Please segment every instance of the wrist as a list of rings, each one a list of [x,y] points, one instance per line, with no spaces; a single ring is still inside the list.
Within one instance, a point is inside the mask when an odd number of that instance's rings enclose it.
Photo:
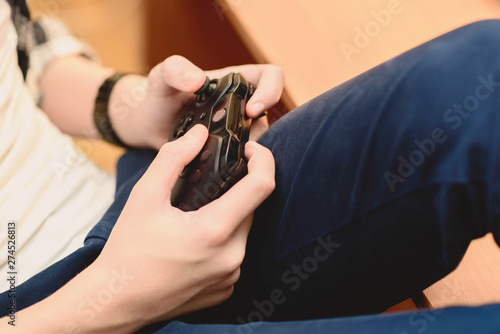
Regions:
[[[130,275],[125,271],[103,268],[93,264],[48,298],[19,313],[19,318],[27,321],[20,321],[17,327],[24,333],[64,333],[68,332],[89,333],[132,333],[146,325],[144,318],[137,310],[137,298],[138,292],[134,290],[136,277]]]
[[[115,145],[127,148],[129,146],[124,143],[115,131],[116,124],[111,120],[110,109],[111,94],[118,82],[128,74],[126,73],[115,72],[104,80],[98,90],[97,93],[94,104],[93,118],[95,127],[103,140]]]
[[[139,277],[128,272],[126,268],[113,268],[101,267],[98,260],[86,269],[86,273],[79,278],[80,282],[75,282],[88,285],[90,280],[92,287],[86,289],[85,294],[81,294],[72,316],[75,322],[92,333],[123,333],[134,332],[146,325],[145,319],[140,312],[140,306],[137,302],[141,292],[137,290]]]
[[[146,146],[145,140],[147,139],[141,130],[142,116],[138,111],[139,106],[146,96],[147,84],[147,79],[143,76],[135,74],[128,74],[117,81],[112,90],[109,97],[108,110],[108,116],[114,132],[119,139],[127,146],[141,147]]]

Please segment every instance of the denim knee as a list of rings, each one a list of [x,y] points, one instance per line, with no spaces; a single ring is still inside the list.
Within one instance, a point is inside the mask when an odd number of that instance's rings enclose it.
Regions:
[[[463,46],[465,48],[463,51],[476,49],[487,54],[494,50],[498,51],[500,43],[500,34],[498,33],[500,28],[500,19],[493,19],[491,20],[486,20],[473,22],[445,33],[440,38],[444,37],[444,39],[453,40],[459,45]]]
[[[399,60],[413,62],[412,67],[398,84],[394,94],[395,98],[388,108],[392,110],[397,109],[402,115],[389,114],[391,119],[401,130],[395,130],[394,141],[405,144],[396,145],[398,154],[395,165],[387,170],[399,177],[400,183],[391,183],[396,190],[402,187],[416,188],[426,184],[461,185],[479,208],[483,202],[486,227],[482,230],[492,231],[500,245],[500,33],[500,20],[488,20],[473,23],[457,29],[433,40],[403,55]]]
[[[437,38],[420,48],[416,48],[421,52],[423,63],[439,71],[448,68],[458,71],[472,74],[487,71],[493,74],[498,78],[498,74],[500,69],[500,33],[500,20],[488,20],[472,23],[452,31]]]
[[[497,51],[493,54],[497,56],[500,45],[500,20],[495,19],[493,20],[486,20],[474,22],[457,29],[451,32],[455,38],[459,39],[470,48],[478,48],[486,54],[491,51]]]

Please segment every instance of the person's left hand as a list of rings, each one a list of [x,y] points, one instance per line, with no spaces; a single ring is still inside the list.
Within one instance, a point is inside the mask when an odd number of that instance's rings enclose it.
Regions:
[[[111,106],[118,106],[109,114],[115,131],[123,142],[133,147],[147,147],[158,149],[167,141],[172,125],[183,105],[190,102],[195,98],[194,94],[203,84],[207,75],[211,78],[219,78],[231,72],[240,72],[256,89],[254,94],[248,102],[246,108],[247,116],[255,119],[278,102],[282,94],[284,83],[284,76],[282,70],[274,65],[242,65],[204,72],[184,57],[180,56],[171,56],[154,68],[146,79],[136,76],[129,76],[119,81],[112,95]],[[267,117],[260,117],[253,122],[249,139],[255,140],[268,129]]]

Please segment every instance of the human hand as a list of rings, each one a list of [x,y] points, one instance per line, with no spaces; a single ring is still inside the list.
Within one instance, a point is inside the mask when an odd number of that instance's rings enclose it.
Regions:
[[[208,136],[207,129],[201,125],[196,125],[181,138],[164,145],[144,175],[135,186],[102,252],[91,265],[49,297],[19,312],[19,318],[25,319],[14,328],[5,321],[0,324],[0,331],[8,333],[133,333],[149,324],[215,305],[224,301],[232,294],[234,284],[238,280],[254,211],[274,189],[274,160],[271,152],[262,146],[251,141],[246,144],[245,153],[248,160],[248,173],[221,197],[195,211],[185,212],[171,206],[170,198],[172,189],[182,169],[199,153]]]
[[[100,272],[125,271],[132,278],[126,292],[130,294],[130,304],[135,305],[142,319],[149,323],[174,317],[189,312],[217,304],[225,300],[232,294],[233,286],[240,276],[239,268],[243,260],[247,238],[251,224],[254,210],[268,197],[274,188],[274,160],[270,151],[254,142],[247,142],[245,151],[248,162],[248,174],[221,197],[196,211],[184,212],[170,205],[171,191],[182,169],[199,153],[207,138],[207,129],[198,124],[179,139],[164,145],[147,171],[134,188],[101,254],[92,267]]]
[[[219,78],[231,72],[240,72],[256,89],[254,94],[247,104],[246,111],[249,118],[256,118],[278,102],[282,93],[284,82],[284,76],[282,71],[279,67],[272,65],[246,65],[229,67],[222,69],[204,72],[185,58],[180,56],[171,56],[154,68],[150,73],[147,80],[138,76],[128,76],[119,81],[113,92],[110,103],[111,109],[114,105],[121,106],[120,110],[110,110],[110,116],[114,129],[119,137],[129,146],[160,148],[168,139],[172,125],[183,105],[195,99],[193,93],[197,91],[203,84],[207,75],[211,78]],[[260,117],[253,122],[250,134],[250,139],[255,140],[268,129],[267,117]],[[136,98],[131,104],[119,100],[125,96],[129,101],[132,94],[125,93],[129,91],[138,90],[137,85],[144,87],[144,95],[136,94]],[[122,105],[127,104],[126,113]]]

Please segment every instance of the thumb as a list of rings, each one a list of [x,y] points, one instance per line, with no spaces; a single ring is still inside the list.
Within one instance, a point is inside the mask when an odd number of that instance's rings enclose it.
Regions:
[[[170,199],[171,192],[181,173],[185,166],[189,164],[197,155],[201,150],[207,139],[208,135],[208,131],[205,126],[198,124],[188,131],[185,135],[174,141],[164,144],[159,151],[157,155],[142,178],[140,182],[145,183],[150,191],[158,192],[158,196],[166,197],[166,199]]]
[[[149,76],[149,82],[150,88],[161,93],[166,94],[170,91],[180,91],[192,93],[196,92],[204,84],[206,76],[202,70],[187,59],[181,56],[176,55],[168,58],[153,69]]]

